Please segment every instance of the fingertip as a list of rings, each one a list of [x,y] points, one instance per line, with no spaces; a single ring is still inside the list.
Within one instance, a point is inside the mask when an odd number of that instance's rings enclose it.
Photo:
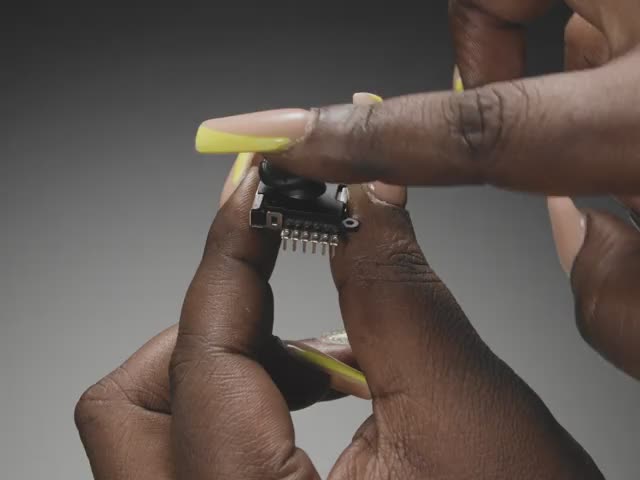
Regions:
[[[403,186],[392,185],[377,181],[369,184],[368,187],[371,195],[381,202],[398,207],[403,208],[406,206],[407,200],[407,188]]]
[[[559,261],[566,274],[570,275],[574,262],[584,243],[586,228],[586,218],[584,214],[577,209],[573,201],[567,197],[548,197],[547,201],[553,236]]]

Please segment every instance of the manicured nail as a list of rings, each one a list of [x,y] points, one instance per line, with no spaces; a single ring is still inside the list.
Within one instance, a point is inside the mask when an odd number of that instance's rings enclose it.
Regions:
[[[407,201],[407,189],[403,186],[392,185],[377,181],[369,184],[368,186],[372,195],[377,199],[385,203],[404,208]]]
[[[208,120],[202,123],[197,132],[195,142],[196,150],[201,153],[271,152],[285,150],[303,136],[312,115],[310,111],[299,109],[280,109],[213,119]]]
[[[353,95],[352,100],[353,104],[360,105],[368,105],[378,103],[382,103],[383,99],[379,96],[375,94],[367,92],[358,92]]]
[[[250,166],[252,161],[255,154],[251,152],[239,153],[230,172],[231,178],[231,182],[234,187],[238,186],[244,177],[247,171]]]
[[[331,388],[338,392],[354,396],[365,399],[371,399],[371,394],[365,377],[363,373],[336,359],[312,347],[301,342],[290,342],[285,342],[288,351],[297,357],[313,365],[329,375]]]
[[[309,347],[319,350],[325,354],[330,356],[339,361],[351,365],[354,360],[353,354],[351,350],[349,340],[345,331],[343,329],[324,334],[318,337],[300,340],[300,342]]]
[[[453,78],[453,87],[454,91],[458,92],[462,92],[464,91],[464,87],[463,82],[461,78],[458,66],[457,65],[454,67]]]
[[[376,181],[370,184],[369,183],[369,188],[374,197],[386,203],[402,207],[406,206],[407,198],[407,187],[391,185]],[[357,105],[370,105],[383,102],[383,99],[379,96],[371,93],[363,92],[353,94],[353,103]]]
[[[319,340],[321,343],[337,345],[349,345],[348,335],[344,329],[340,329],[332,332],[326,333],[320,336]]]
[[[252,152],[248,153],[239,153],[224,184],[220,199],[220,206],[224,205],[228,199],[233,193],[242,181],[252,164],[256,154]]]
[[[566,197],[549,197],[547,200],[553,235],[560,264],[567,275],[570,275],[575,260],[584,242],[586,229],[586,220],[584,214],[578,210],[572,200]]]

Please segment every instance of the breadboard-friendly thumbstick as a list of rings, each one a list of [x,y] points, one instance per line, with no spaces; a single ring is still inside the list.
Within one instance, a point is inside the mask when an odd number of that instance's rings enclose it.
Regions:
[[[320,251],[323,256],[329,251],[332,257],[340,241],[349,232],[356,231],[360,224],[358,220],[348,216],[348,189],[344,184],[332,185],[292,175],[270,164],[267,160],[263,160],[259,167],[260,181],[251,210],[250,217],[251,227],[264,228],[280,231],[283,250],[287,250],[290,241],[292,251],[297,251],[299,244],[303,253]]]

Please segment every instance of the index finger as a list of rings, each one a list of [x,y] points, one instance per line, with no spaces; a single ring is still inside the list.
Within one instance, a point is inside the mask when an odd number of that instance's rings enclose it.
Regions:
[[[451,0],[449,4],[449,19],[456,57],[456,62],[464,84],[467,88],[480,86],[492,82],[517,78],[524,74],[525,62],[525,23],[534,19],[549,9],[555,0],[522,0],[518,1],[504,0]]]
[[[634,51],[600,68],[494,84],[460,93],[440,92],[399,97],[371,106],[340,105],[312,110],[279,110],[206,121],[200,128],[196,141],[200,152],[213,153],[250,146],[265,151],[272,162],[298,175],[327,181],[356,182],[379,180],[392,184],[425,185],[491,184],[502,188],[555,195],[616,193],[636,193],[640,180],[640,136],[636,133],[640,118],[640,88],[640,51]]]
[[[273,318],[273,299],[268,280],[274,265],[280,238],[267,232],[253,230],[249,225],[248,216],[257,184],[257,172],[254,167],[247,175],[236,191],[220,210],[211,228],[202,260],[185,298],[176,343],[169,370],[172,416],[172,446],[179,478],[282,478],[288,475],[300,474],[306,478],[317,478],[317,473],[306,454],[295,447],[292,422],[286,401],[261,363],[262,357],[273,351],[271,330]]]

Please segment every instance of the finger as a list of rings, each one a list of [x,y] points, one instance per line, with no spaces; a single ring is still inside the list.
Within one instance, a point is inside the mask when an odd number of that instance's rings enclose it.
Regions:
[[[341,362],[338,358],[325,355],[320,356],[320,350],[315,351],[311,350],[314,344],[325,348],[325,352],[333,346],[337,346],[344,351],[344,347],[348,348],[348,356],[353,358],[348,342],[347,333],[343,331],[306,343],[306,351],[299,352],[303,358],[307,357],[326,371],[331,376],[333,391],[347,393],[370,400],[371,395],[364,375],[359,371]],[[406,203],[406,188],[385,184],[381,182],[374,182],[370,187],[376,190],[376,195],[384,201],[394,202],[402,206]],[[357,105],[371,105],[380,103],[384,100],[377,95],[366,92],[358,92],[353,95],[353,103]],[[293,347],[303,346],[295,343],[289,343]],[[336,348],[336,353],[343,354],[347,352],[341,352]],[[334,398],[335,394],[329,397]]]
[[[637,46],[640,41],[640,30],[638,26],[637,19],[640,14],[640,4],[634,0],[612,0],[605,2],[594,0],[567,0],[567,4],[578,14],[603,33],[607,39],[612,57],[616,57],[622,55]]]
[[[310,338],[301,340],[297,343],[302,343],[334,358],[354,368],[358,368],[357,360],[353,354],[350,345],[348,337],[344,329],[340,329],[333,332],[327,333],[318,337]]]
[[[169,480],[175,478],[169,439],[170,423],[170,406],[168,384],[168,372],[169,360],[175,344],[177,328],[172,326],[149,341],[120,367],[83,393],[75,409],[75,421],[90,462],[94,478],[98,480],[105,479],[128,478]]]
[[[528,459],[517,472],[507,472],[513,465],[503,462],[490,476],[516,478],[523,472],[536,472],[542,479],[559,475],[577,478],[586,471],[597,471],[586,455],[559,426],[536,395],[503,363],[483,343],[446,287],[429,267],[416,242],[407,212],[401,208],[376,199],[365,186],[350,187],[350,203],[356,216],[361,219],[361,229],[340,246],[332,264],[333,275],[339,291],[341,311],[354,354],[366,376],[372,393],[374,421],[365,422],[351,445],[340,458],[331,475],[335,476],[371,465],[371,451],[375,452],[383,474],[392,478],[418,478],[424,474],[423,464],[447,466],[446,478],[473,478],[479,465],[462,452],[477,451],[476,458],[523,458]],[[398,474],[388,469],[399,460],[399,465],[413,467]],[[522,445],[536,455],[522,455]]]
[[[376,197],[382,201],[404,207],[407,201],[407,191],[406,187],[386,184],[386,183],[377,181],[370,184],[370,188],[375,191]],[[375,105],[383,102],[382,98],[373,94],[364,92],[360,92],[353,95],[353,104],[362,106],[371,105]]]
[[[366,376],[374,401],[411,395],[424,396],[424,392],[432,391],[437,375],[460,367],[459,363],[472,352],[477,337],[450,293],[427,264],[416,242],[408,215],[404,209],[378,200],[366,186],[350,187],[350,201],[355,215],[362,219],[360,230],[351,236],[332,261],[332,269],[339,292],[341,310],[354,354]]]
[[[316,338],[311,338],[295,342],[284,342],[296,346],[302,345],[304,350],[314,352],[319,352],[322,356],[310,359],[307,353],[301,356],[304,361],[311,361],[316,367],[321,369],[329,376],[331,389],[323,396],[322,401],[331,401],[350,395],[368,400],[372,398],[365,378],[361,371],[351,348],[345,330],[338,331]],[[344,369],[345,365],[350,369]]]
[[[286,400],[290,410],[302,409],[320,400],[331,400],[346,395],[354,395],[363,398],[371,398],[363,375],[351,366],[303,341],[280,342],[275,340],[263,357],[262,364]],[[249,168],[258,164],[263,159],[260,155],[253,153],[239,153],[223,187],[220,203],[223,206],[244,178]],[[339,349],[333,348],[340,356],[351,357],[348,344]]]
[[[525,35],[524,24],[545,12],[552,4],[553,0],[536,1],[532,0],[513,2],[509,1],[471,0],[455,0],[450,2],[449,19],[457,61],[462,81],[466,88],[472,88],[489,83],[516,78],[524,75],[525,61]]]
[[[379,180],[392,184],[417,185],[490,184],[509,189],[546,193],[552,195],[613,193],[626,194],[635,192],[640,184],[640,137],[634,133],[640,121],[640,109],[629,108],[640,100],[637,86],[640,82],[639,54],[634,53],[593,71],[568,73],[519,81],[515,83],[501,83],[459,93],[434,93],[401,97],[373,106],[344,105],[298,112],[297,132],[292,129],[290,120],[283,121],[289,114],[278,111],[242,116],[242,120],[219,119],[205,122],[200,130],[229,129],[241,123],[245,133],[253,130],[288,139],[287,150],[269,153],[269,160],[295,174],[331,181],[357,182]],[[218,144],[201,142],[202,151],[215,152]],[[234,146],[243,151],[246,145],[239,143]],[[602,95],[614,89],[617,95]],[[296,137],[298,131],[306,132]]]
[[[554,240],[560,264],[567,275],[570,275],[574,261],[580,250],[584,242],[585,232],[585,217],[575,206],[572,200],[566,197],[549,197],[547,201]]]
[[[593,25],[577,14],[573,14],[565,29],[565,69],[571,71],[588,69],[598,67],[608,62],[611,58],[608,42],[604,34]]]
[[[248,216],[257,184],[257,170],[252,168],[219,212],[209,234],[202,261],[188,290],[183,307],[177,341],[169,369],[172,407],[172,445],[178,476],[184,478],[279,478],[298,475],[305,478],[318,478],[317,473],[306,454],[295,447],[292,424],[287,403],[267,372],[259,363],[273,346],[272,328],[273,298],[267,282],[275,263],[279,239],[269,232],[250,229]]]
[[[586,234],[583,245],[575,259],[571,274],[571,281],[575,298],[576,318],[579,329],[585,340],[613,364],[636,378],[640,379],[640,233],[632,227],[612,215],[588,210],[586,217]]]
[[[170,423],[169,364],[177,336],[177,324],[164,331],[149,341],[122,365],[86,391],[82,396],[75,409],[75,421],[96,479],[132,478],[147,479],[175,479],[174,465],[171,459],[170,436]],[[276,344],[271,354],[264,361],[265,368],[269,371],[292,409],[301,408],[317,401],[320,396],[328,397],[328,379],[287,353],[281,344]],[[350,353],[344,353],[345,347],[329,347],[327,343],[314,345],[321,350],[329,350],[344,361],[351,362]]]
[[[367,399],[371,398],[370,392],[364,376],[361,372],[352,366],[355,362],[345,330],[324,336],[319,339],[311,339],[304,342],[288,342],[288,346],[301,358],[313,363],[330,376],[333,392],[326,398],[331,399],[338,398],[341,394],[348,394]],[[377,195],[388,201],[396,201],[404,205],[406,201],[406,188],[383,184],[382,182],[375,182],[371,187],[377,189]],[[377,95],[367,92],[358,92],[353,95],[353,103],[357,105],[370,105],[380,103],[384,100]]]

